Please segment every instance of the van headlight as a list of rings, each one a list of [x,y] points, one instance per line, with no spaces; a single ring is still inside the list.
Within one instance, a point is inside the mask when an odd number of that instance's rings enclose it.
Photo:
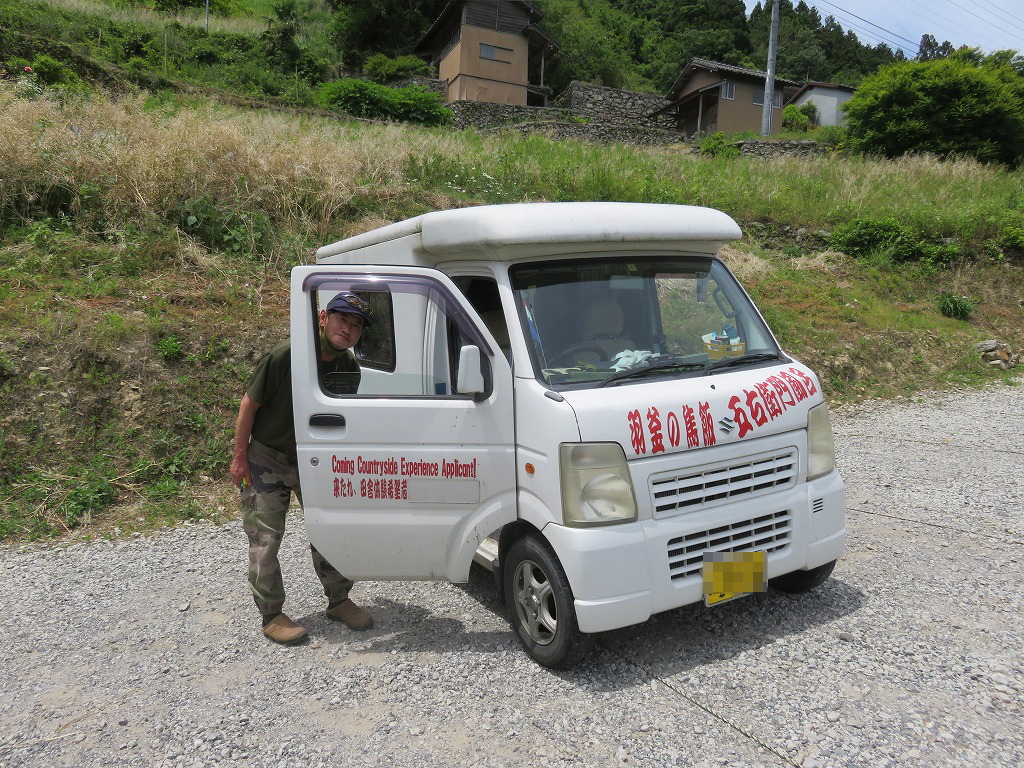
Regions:
[[[624,452],[618,443],[573,443],[561,445],[559,453],[563,521],[565,525],[575,527],[601,526],[629,522],[637,520],[637,507],[633,487]]]
[[[807,480],[809,481],[831,472],[836,468],[834,439],[830,417],[826,404],[822,403],[810,409],[808,413],[808,445],[809,451]]]

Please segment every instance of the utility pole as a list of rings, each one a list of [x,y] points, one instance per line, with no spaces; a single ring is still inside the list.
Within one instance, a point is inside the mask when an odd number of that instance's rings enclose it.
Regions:
[[[771,132],[771,122],[774,97],[775,76],[780,9],[780,0],[773,0],[773,5],[769,44],[767,74],[765,87],[761,129],[761,137],[768,137]]]
[[[210,4],[210,0],[206,0],[205,9],[205,29],[208,34],[209,31],[209,18]]]

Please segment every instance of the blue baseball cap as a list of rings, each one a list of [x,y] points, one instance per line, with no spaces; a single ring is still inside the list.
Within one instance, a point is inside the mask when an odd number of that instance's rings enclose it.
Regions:
[[[326,308],[326,313],[336,312],[354,314],[360,316],[364,321],[364,326],[371,326],[371,318],[372,310],[370,305],[367,301],[353,293],[340,293],[333,298],[328,304]]]

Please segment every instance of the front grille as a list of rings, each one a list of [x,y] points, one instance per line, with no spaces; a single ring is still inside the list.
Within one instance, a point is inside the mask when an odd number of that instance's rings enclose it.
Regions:
[[[789,545],[792,528],[790,511],[784,510],[757,517],[670,539],[667,544],[670,578],[674,580],[701,574],[705,552],[723,552],[764,551],[769,554]]]
[[[711,465],[652,477],[650,483],[654,518],[660,518],[742,498],[750,498],[771,493],[794,484],[798,471],[797,451],[794,447],[787,448],[719,465]]]

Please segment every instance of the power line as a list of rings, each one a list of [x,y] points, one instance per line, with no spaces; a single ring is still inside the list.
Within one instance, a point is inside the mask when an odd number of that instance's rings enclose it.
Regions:
[[[973,11],[962,6],[953,0],[946,0],[952,5],[965,11],[966,13],[971,14],[979,21],[993,28],[1004,31],[1003,24],[1011,26],[1019,30],[1024,31],[1024,27],[1019,26],[1010,20],[1001,18],[986,9],[979,9],[999,19],[999,23],[993,22],[976,16]]]
[[[936,33],[937,37],[967,39],[975,47],[984,49],[992,46],[981,45],[980,38],[984,37],[985,32],[978,32],[982,27],[987,30],[995,30],[1001,33],[1006,33],[1005,24],[998,24],[981,17],[977,12],[960,4],[955,0],[944,0],[939,9],[958,9],[965,13],[955,18],[939,13],[935,2],[919,2],[919,0],[905,0],[903,1],[920,9],[922,18],[927,18],[935,28],[929,31]],[[945,22],[946,26],[935,24],[936,19]],[[1021,30],[1022,28],[1010,22],[1006,23]],[[955,34],[949,31],[955,29]]]
[[[872,25],[885,32],[909,43],[912,48],[891,38],[884,37],[877,32],[848,19],[844,15],[850,12],[833,5],[839,12],[825,12],[826,20],[830,18],[837,23],[841,22],[840,27],[844,27],[848,30],[856,30],[859,38],[881,44],[885,44],[904,51],[912,56],[917,55],[918,45],[878,25]],[[854,18],[860,18],[851,13]]]
[[[915,0],[908,0],[911,4],[916,6],[922,10],[922,14],[931,20],[934,19],[939,19],[946,22],[956,28],[960,35],[964,35],[964,22],[955,20],[936,12],[933,4],[924,4]],[[941,30],[932,30],[937,32]],[[946,35],[940,35],[945,37]]]
[[[853,17],[900,40],[902,40],[912,46],[916,46],[919,44],[876,24],[832,3],[827,0],[816,0],[816,2],[821,2]]]
[[[905,45],[888,38],[886,38],[871,30],[859,25],[855,22],[851,22],[841,17],[837,19],[835,14],[829,14],[829,17],[838,22],[842,21],[841,28],[844,24],[848,30],[855,30],[858,34],[858,38],[865,39],[869,42],[874,42],[878,44],[885,44],[896,49],[902,50],[914,57],[917,52],[917,48],[909,48]]]
[[[920,17],[933,25],[940,21],[939,28],[926,31],[948,39],[948,33],[944,34],[944,29],[955,28],[961,38],[975,39],[971,45],[980,49],[991,48],[976,41],[985,34],[978,31],[982,27],[1006,33],[1010,28],[1024,32],[1024,28],[1017,22],[999,15],[1004,11],[989,0],[944,0],[940,2],[921,3],[916,0],[896,1],[905,8],[912,4],[921,10]],[[901,33],[880,25],[829,0],[805,0],[825,16],[830,16],[841,23],[843,27],[854,31],[866,44],[883,43],[903,51],[910,56],[918,55],[920,43],[906,37]],[[937,9],[963,13],[957,20],[941,13]],[[901,25],[883,5],[883,9],[896,26]],[[983,2],[995,11],[979,7],[977,2]],[[1001,47],[1022,50],[1019,46],[1009,44]],[[986,15],[999,19],[1001,23],[992,22]],[[833,11],[820,9],[820,5],[829,6]],[[966,7],[963,2],[974,8]]]

